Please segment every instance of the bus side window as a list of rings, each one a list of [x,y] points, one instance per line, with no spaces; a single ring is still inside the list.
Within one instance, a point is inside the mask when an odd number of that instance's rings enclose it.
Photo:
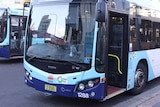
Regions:
[[[160,23],[155,23],[153,24],[154,26],[153,35],[155,35],[155,48],[160,48]]]

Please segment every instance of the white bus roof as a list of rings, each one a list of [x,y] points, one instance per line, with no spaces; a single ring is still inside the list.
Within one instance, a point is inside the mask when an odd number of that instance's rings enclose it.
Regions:
[[[0,8],[0,17],[5,11],[6,9],[10,15],[16,15],[21,16],[25,15],[23,16],[28,16],[29,14],[29,10],[24,9],[26,10],[23,12],[23,9],[19,9],[11,8]]]
[[[158,2],[150,0],[149,0],[126,0],[139,6],[140,6],[151,9],[158,11],[160,11],[159,5],[160,7],[160,2],[156,1]]]
[[[28,10],[25,10],[23,14],[23,9],[10,9],[9,7],[8,11],[10,15],[16,15],[23,16],[24,13],[24,16],[28,16],[29,12]]]

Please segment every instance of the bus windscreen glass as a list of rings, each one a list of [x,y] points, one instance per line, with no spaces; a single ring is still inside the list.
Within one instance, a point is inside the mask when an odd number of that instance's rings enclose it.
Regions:
[[[37,5],[34,6],[31,10],[31,15],[29,21],[29,28],[27,36],[30,43],[28,42],[27,50],[27,54],[26,55],[31,58],[34,57],[44,59],[48,59],[62,61],[73,61],[79,63],[90,63],[89,59],[92,57],[93,40],[94,36],[95,16],[95,3],[74,2],[62,3],[63,4],[56,2],[57,3],[51,2],[53,3],[45,3]]]

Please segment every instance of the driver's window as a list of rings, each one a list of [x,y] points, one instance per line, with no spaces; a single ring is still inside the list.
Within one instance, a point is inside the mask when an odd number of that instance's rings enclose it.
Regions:
[[[96,59],[95,60],[96,70],[99,72],[103,72],[104,71],[102,66],[104,61],[104,56],[106,55],[102,55],[105,53],[105,43],[104,45],[105,41],[106,31],[106,27],[105,23],[99,23],[99,29],[97,33],[98,36],[97,37],[96,54]]]
[[[0,20],[0,42],[2,39],[2,33],[3,35],[2,28],[2,22]]]
[[[1,22],[0,23],[0,42],[4,42],[2,41],[4,40],[6,36],[7,26],[7,21],[3,21]]]

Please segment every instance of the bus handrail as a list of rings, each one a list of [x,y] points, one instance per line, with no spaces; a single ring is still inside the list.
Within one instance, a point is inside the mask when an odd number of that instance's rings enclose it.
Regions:
[[[117,55],[113,54],[108,54],[108,56],[116,58],[118,62],[118,72],[121,74],[123,74],[121,70],[120,69],[120,59]]]

